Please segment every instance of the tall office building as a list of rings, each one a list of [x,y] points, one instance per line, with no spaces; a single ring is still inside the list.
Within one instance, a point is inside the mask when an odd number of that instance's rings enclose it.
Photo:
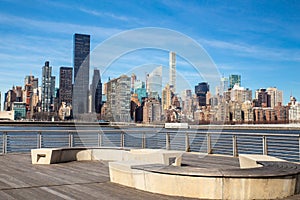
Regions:
[[[25,77],[24,90],[23,94],[25,99],[26,107],[27,118],[30,119],[32,118],[33,114],[36,110],[38,103],[38,95],[37,91],[38,85],[38,78],[33,78],[35,77],[31,75]]]
[[[209,86],[207,82],[203,82],[201,83],[197,83],[199,84],[195,86],[195,93],[197,96],[199,104],[199,106],[206,106],[206,95],[209,90]]]
[[[67,105],[72,105],[72,86],[73,68],[71,67],[60,67],[60,71],[59,86],[59,102],[60,106],[63,102]]]
[[[153,70],[147,77],[147,87],[148,97],[153,98],[159,99],[157,98],[160,97],[161,97],[162,87],[162,66],[160,66]]]
[[[52,76],[52,68],[53,67],[49,66],[49,61],[46,61],[45,64],[42,69],[42,86],[41,105],[41,110],[44,112],[49,112],[52,110],[54,101],[55,93],[55,76]]]
[[[167,110],[169,109],[171,105],[172,95],[172,85],[171,87],[168,83],[163,90],[162,93],[162,111]]]
[[[174,86],[172,87],[173,89],[174,94],[176,91],[176,53],[174,52],[170,52],[169,55],[169,85]]]
[[[9,90],[5,93],[4,100],[4,111],[9,111],[13,110],[13,104],[16,100],[16,93],[14,85],[13,88]]]
[[[147,97],[146,87],[145,86],[145,82],[144,82],[140,80],[136,80],[134,83],[134,93],[138,95],[138,99],[140,103],[142,103],[142,99],[146,97]]]
[[[221,94],[223,97],[224,93],[225,92],[228,90],[228,83],[229,85],[228,78],[226,77],[222,77],[220,81],[220,87],[218,92],[220,96]]]
[[[241,86],[241,75],[230,75],[229,78],[229,88],[233,88],[234,86],[234,85],[238,84],[236,85]]]
[[[91,111],[94,112],[99,113],[101,112],[102,98],[102,86],[100,72],[98,69],[94,69],[94,72],[91,87],[91,91],[90,89],[91,95],[91,107],[92,105]]]
[[[73,99],[73,113],[76,114],[87,113],[88,111],[88,107],[89,87],[89,74],[90,58],[89,53],[90,55],[90,35],[78,34],[76,33],[74,36],[74,76]]]
[[[256,101],[256,105],[254,106],[259,107],[271,107],[271,100],[270,96],[267,91],[267,90],[262,88],[257,90],[256,91],[255,95]]]
[[[267,92],[270,96],[270,107],[274,108],[275,107],[279,105],[282,105],[283,101],[283,91],[279,90],[275,87],[269,87],[271,88],[267,88]]]
[[[131,119],[130,114],[131,94],[130,90],[131,86],[131,78],[125,75],[123,75],[118,78],[110,80],[106,84],[105,89],[105,93],[107,98],[106,101],[106,105],[105,116],[103,116],[103,118],[110,121],[123,122],[130,122]]]
[[[137,81],[137,76],[133,73],[132,72],[131,79],[131,93],[134,93],[135,85],[136,79]]]
[[[146,99],[143,108],[143,122],[146,123],[161,123],[161,106],[159,100],[152,98],[148,99]]]
[[[247,102],[245,101],[250,101],[251,103],[252,99],[252,90],[247,89],[249,88],[240,87],[237,85],[235,85],[231,91],[231,100],[235,102],[242,103]]]

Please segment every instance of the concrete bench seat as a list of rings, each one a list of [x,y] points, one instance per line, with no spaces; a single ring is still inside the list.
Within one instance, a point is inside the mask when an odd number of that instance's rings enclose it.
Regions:
[[[220,168],[181,166],[182,156],[184,152],[155,149],[134,149],[87,147],[78,148],[58,148],[36,149],[32,149],[32,164],[48,164],[73,161],[88,160],[104,160],[109,161],[109,171],[111,183],[112,182],[150,192],[168,195],[177,196],[208,199],[275,199],[287,197],[296,194],[300,194],[300,165],[295,163],[291,163],[277,158],[263,155],[240,155],[239,159],[240,163],[240,168]]]
[[[169,195],[197,198],[210,199],[273,199],[282,198],[300,193],[300,165],[280,160],[273,157],[254,155],[249,155],[250,160],[260,160],[254,162],[257,167],[253,167],[252,161],[247,166],[242,164],[243,168],[230,169],[204,168],[185,166],[178,166],[158,164],[140,163],[111,163],[109,168],[110,172],[111,181],[120,184],[150,192]],[[247,158],[245,154],[242,159]]]
[[[128,161],[132,160],[143,161],[143,163],[158,163],[168,165],[181,166],[182,151],[172,151],[157,149],[131,149],[117,148],[83,147],[77,147],[75,148],[45,148],[33,149],[31,150],[32,164],[53,164],[57,163],[74,161],[93,160],[118,161]]]
[[[122,159],[127,156],[124,155],[129,151],[129,149],[119,148],[114,148],[108,147],[110,148],[88,147],[80,147],[72,148],[65,147],[61,148],[46,148],[32,149],[31,152],[32,164],[52,164],[66,162],[74,161],[95,160],[100,160],[113,161],[124,160]]]

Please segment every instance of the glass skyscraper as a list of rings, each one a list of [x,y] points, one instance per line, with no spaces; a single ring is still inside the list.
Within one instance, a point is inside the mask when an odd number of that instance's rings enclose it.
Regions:
[[[195,86],[195,94],[197,95],[199,103],[199,106],[205,106],[206,104],[206,95],[209,90],[209,86],[207,82],[203,82],[201,83],[197,83],[199,84]]]
[[[73,99],[73,112],[75,115],[78,114],[86,113],[88,112],[88,108],[89,86],[89,74],[90,58],[89,53],[90,55],[90,35],[80,34],[75,33],[74,36],[74,76]]]
[[[235,84],[238,84],[236,85],[241,86],[241,75],[230,75],[229,78],[229,88],[233,88]]]
[[[158,99],[158,97],[161,97],[162,89],[162,66],[160,66],[156,68],[147,76],[147,87],[148,97],[154,98]]]
[[[100,72],[98,69],[94,69],[94,72],[91,87],[91,91],[90,89],[92,99],[90,100],[92,100],[91,107],[92,105],[91,111],[94,112],[99,113],[101,112],[102,98],[102,86]]]

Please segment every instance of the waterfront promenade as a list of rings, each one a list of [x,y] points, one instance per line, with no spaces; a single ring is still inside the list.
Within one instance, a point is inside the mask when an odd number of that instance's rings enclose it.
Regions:
[[[28,154],[11,154],[9,155],[0,156],[0,164],[1,168],[0,177],[0,199],[18,199],[27,200],[39,199],[51,199],[55,200],[64,199],[70,200],[71,199],[86,199],[84,200],[93,199],[109,200],[113,199],[120,200],[138,199],[155,200],[160,199],[165,200],[178,199],[184,199],[180,198],[172,197],[145,192],[122,186],[117,184],[111,183],[109,178],[108,163],[100,161],[86,162],[73,162],[48,165],[32,165],[30,155]]]
[[[30,155],[28,154],[9,154],[0,156],[0,164],[1,168],[0,177],[0,199],[86,199],[84,200],[93,199],[138,199],[155,200],[160,199],[164,200],[173,199],[190,199],[192,198],[174,197],[150,193],[123,186],[116,184],[110,182],[109,176],[108,163],[103,161],[96,161],[72,162],[48,165],[32,165]],[[213,168],[217,167],[221,169],[235,168],[239,168],[239,159],[228,156],[211,155],[202,158],[195,154],[186,154],[183,155],[182,165],[186,166],[206,168]],[[287,198],[284,199],[288,200],[293,200],[300,199],[300,195]]]

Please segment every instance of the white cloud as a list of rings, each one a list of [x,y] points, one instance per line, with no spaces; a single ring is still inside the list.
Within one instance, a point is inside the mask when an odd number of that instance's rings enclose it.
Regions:
[[[199,39],[199,42],[205,46],[207,45],[207,46],[219,49],[226,50],[230,50],[232,51],[228,51],[234,55],[245,56],[243,57],[257,58],[267,60],[288,61],[293,61],[300,62],[300,52],[297,48],[297,50],[284,49],[276,48],[272,48],[260,46],[243,43],[239,43],[229,42],[219,40]]]
[[[98,10],[89,9],[81,7],[80,6],[79,10],[85,13],[96,16],[101,17],[109,17],[116,20],[125,21],[129,21],[136,20],[136,18],[133,18],[121,15],[117,15],[113,13],[109,12],[97,11]]]
[[[54,33],[73,34],[77,32],[87,33],[92,35],[98,38],[106,38],[121,31],[121,29],[113,28],[106,28],[99,26],[91,26],[78,24],[57,22],[47,21],[38,20],[26,18],[10,15],[4,14],[0,14],[0,24],[4,25],[5,26],[13,26],[23,28],[27,30],[32,30],[50,33]]]

